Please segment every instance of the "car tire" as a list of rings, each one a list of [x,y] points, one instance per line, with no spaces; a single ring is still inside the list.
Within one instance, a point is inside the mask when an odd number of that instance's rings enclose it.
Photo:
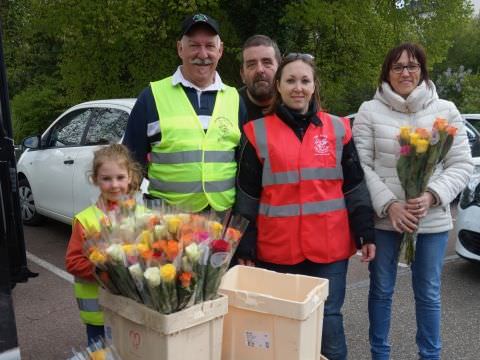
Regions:
[[[32,190],[28,181],[26,178],[24,178],[19,180],[19,193],[20,207],[22,218],[24,224],[33,226],[38,225],[42,223],[45,218],[37,212],[35,204]]]

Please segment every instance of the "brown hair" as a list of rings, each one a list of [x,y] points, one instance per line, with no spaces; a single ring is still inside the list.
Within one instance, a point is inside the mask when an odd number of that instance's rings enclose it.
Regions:
[[[277,107],[282,103],[282,99],[277,86],[280,82],[285,66],[295,61],[302,61],[311,67],[314,79],[314,83],[315,89],[312,97],[311,102],[313,101],[318,112],[320,110],[321,106],[319,90],[320,86],[320,82],[317,74],[316,67],[313,56],[309,54],[295,53],[290,53],[284,57],[278,68],[274,79],[275,89],[272,104],[268,108],[266,113],[270,114],[274,113]]]
[[[276,42],[269,37],[265,35],[256,34],[250,37],[245,41],[242,48],[241,59],[241,64],[243,67],[243,54],[246,48],[261,46],[270,47],[274,49],[275,58],[279,65],[282,59],[280,51],[278,46]]]
[[[419,64],[421,69],[420,82],[425,81],[427,86],[429,86],[429,76],[427,66],[427,60],[425,50],[420,45],[413,43],[406,42],[401,44],[394,48],[390,49],[385,58],[383,63],[382,68],[379,79],[379,88],[381,92],[381,86],[384,81],[390,84],[389,79],[391,66],[399,59],[404,51],[406,51],[409,58],[413,58],[417,60]]]
[[[133,159],[128,148],[121,144],[111,144],[94,152],[94,156],[92,164],[91,175],[92,180],[95,184],[99,168],[107,161],[115,161],[121,166],[125,167],[128,172],[130,178],[129,191],[130,194],[139,190],[143,176],[141,166],[135,161]]]

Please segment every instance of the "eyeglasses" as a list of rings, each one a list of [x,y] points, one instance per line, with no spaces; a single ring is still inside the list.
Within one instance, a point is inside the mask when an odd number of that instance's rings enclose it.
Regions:
[[[409,73],[417,73],[420,69],[420,65],[418,64],[410,64],[406,65],[396,64],[391,66],[391,71],[396,74],[400,74],[403,73],[404,69],[406,68]]]
[[[299,59],[307,61],[314,61],[315,57],[313,55],[306,53],[290,53],[285,56],[284,55],[284,60],[288,60],[289,61]]]

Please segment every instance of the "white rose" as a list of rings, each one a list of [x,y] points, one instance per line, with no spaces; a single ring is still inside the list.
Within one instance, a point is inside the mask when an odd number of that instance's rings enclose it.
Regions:
[[[187,213],[179,213],[178,216],[183,224],[186,224],[190,222],[190,219],[191,215]]]
[[[136,264],[132,265],[129,268],[130,274],[131,274],[133,278],[140,280],[143,275],[143,271],[139,263]]]
[[[166,235],[167,233],[167,229],[166,225],[155,225],[154,229],[155,235],[156,238],[159,239]]]
[[[127,222],[123,222],[119,227],[118,230],[121,234],[121,237],[125,239],[132,240],[134,236],[134,226],[133,222],[129,221],[125,221]]]
[[[155,287],[159,286],[161,281],[160,272],[160,268],[158,267],[150,267],[145,270],[145,271],[143,275],[150,287]]]
[[[200,250],[197,245],[196,243],[192,243],[185,248],[185,252],[189,260],[193,263],[193,262],[197,262],[201,254],[200,255]]]
[[[106,250],[107,254],[115,261],[119,262],[124,261],[125,257],[125,255],[122,246],[119,244],[111,244]]]

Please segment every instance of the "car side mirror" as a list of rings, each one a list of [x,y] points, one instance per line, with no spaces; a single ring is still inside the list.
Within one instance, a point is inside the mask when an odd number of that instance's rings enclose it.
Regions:
[[[40,148],[40,143],[41,139],[40,135],[35,135],[25,138],[22,142],[22,146],[25,148],[36,149]]]

